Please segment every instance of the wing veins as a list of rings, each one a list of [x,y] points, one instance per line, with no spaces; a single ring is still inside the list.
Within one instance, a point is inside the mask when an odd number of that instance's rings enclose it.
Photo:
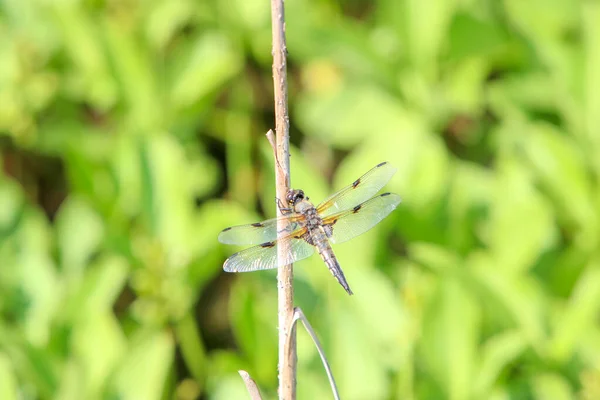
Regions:
[[[373,168],[352,183],[327,198],[317,206],[317,210],[322,217],[328,216],[351,208],[373,197],[393,176],[397,169],[387,162],[383,162]]]
[[[304,227],[298,229],[279,240],[275,240],[254,246],[234,254],[226,260],[223,267],[226,272],[246,272],[276,268],[279,266],[278,249],[280,242],[287,242],[288,250],[282,265],[286,265],[307,258],[313,254],[315,250],[303,237],[308,230]]]
[[[245,245],[255,245],[272,241],[278,238],[279,234],[278,227],[278,221],[284,220],[289,224],[285,231],[291,232],[302,227],[303,225],[302,221],[304,218],[300,213],[288,216],[283,216],[256,223],[247,224],[234,226],[226,228],[219,233],[218,239],[222,244]],[[286,232],[282,232],[285,236]]]
[[[401,201],[398,195],[391,193],[384,193],[358,205],[354,208],[331,215],[323,219],[324,225],[329,226],[331,230],[330,241],[335,244],[344,242],[362,234],[371,229],[391,213]]]

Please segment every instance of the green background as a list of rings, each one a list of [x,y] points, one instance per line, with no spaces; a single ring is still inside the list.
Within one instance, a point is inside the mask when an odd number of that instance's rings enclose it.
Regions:
[[[381,161],[388,160],[399,170],[385,189],[399,194],[404,202],[373,231],[334,248],[355,295],[349,298],[316,255],[295,265],[296,299],[322,340],[343,399],[600,399],[600,2],[595,0],[381,0],[375,1],[287,0],[292,186],[303,188],[315,202],[352,181]],[[247,398],[237,369],[247,369],[268,399],[276,397],[277,331],[275,271],[236,275],[222,272],[222,261],[236,249],[218,244],[217,233],[226,226],[251,222],[275,215],[273,157],[264,133],[273,126],[270,5],[268,0],[3,0],[0,4],[0,139],[3,167],[0,182],[0,399],[95,399],[122,400]],[[331,398],[326,376],[307,333],[298,329],[298,399]]]

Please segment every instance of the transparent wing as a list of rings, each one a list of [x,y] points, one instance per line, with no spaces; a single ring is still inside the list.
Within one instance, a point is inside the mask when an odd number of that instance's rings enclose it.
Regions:
[[[278,260],[277,249],[278,245],[277,241],[272,241],[246,249],[234,254],[225,261],[223,268],[226,272],[249,272],[253,271],[277,268],[279,265]],[[285,261],[282,265],[286,265],[306,258],[310,256],[314,253],[314,247],[300,237],[292,237],[291,235],[283,239],[289,244],[289,247]]]
[[[285,216],[271,219],[257,223],[229,227],[220,232],[218,239],[222,244],[247,245],[254,245],[272,241],[278,237],[277,226],[280,219],[286,220],[287,224],[284,234],[292,232],[300,228],[304,219],[303,215],[297,214],[290,216]]]
[[[351,239],[371,229],[394,210],[401,200],[398,195],[390,193],[384,193],[365,202],[349,210],[334,214],[328,217],[323,220],[324,225],[330,225],[333,233],[329,239],[331,243],[341,243]]]
[[[326,199],[317,206],[317,210],[322,217],[350,209],[359,204],[372,197],[389,181],[397,169],[387,162],[383,162],[373,168],[354,182]]]

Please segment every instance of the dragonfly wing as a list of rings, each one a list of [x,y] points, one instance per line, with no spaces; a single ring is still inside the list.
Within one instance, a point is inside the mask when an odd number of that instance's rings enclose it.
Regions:
[[[270,241],[241,251],[234,254],[226,260],[223,267],[226,272],[246,272],[276,268],[280,265],[278,261],[278,241]],[[283,265],[290,264],[309,257],[314,253],[314,246],[311,245],[300,236],[290,235],[282,239],[281,243],[285,242],[288,247]]]
[[[283,219],[287,222],[287,226],[283,233],[286,234],[294,231],[301,227],[303,218],[300,214],[270,219],[262,222],[250,224],[235,226],[227,228],[220,232],[218,239],[222,244],[245,245],[255,245],[272,241],[278,237],[278,233],[277,229],[279,220]]]
[[[317,210],[322,217],[334,214],[345,210],[350,209],[372,197],[389,181],[397,169],[387,162],[382,162],[352,183],[329,197],[322,202],[317,206]]]
[[[331,215],[323,220],[324,225],[330,225],[333,233],[329,239],[332,243],[341,243],[351,239],[371,229],[394,210],[401,200],[398,195],[390,193],[384,193],[365,202],[351,209]]]

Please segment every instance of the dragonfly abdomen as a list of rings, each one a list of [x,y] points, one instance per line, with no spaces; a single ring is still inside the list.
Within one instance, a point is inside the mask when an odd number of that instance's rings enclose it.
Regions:
[[[312,240],[318,251],[321,257],[334,277],[335,277],[344,289],[351,295],[353,294],[348,284],[337,259],[330,245],[323,227],[320,227],[312,232]]]

